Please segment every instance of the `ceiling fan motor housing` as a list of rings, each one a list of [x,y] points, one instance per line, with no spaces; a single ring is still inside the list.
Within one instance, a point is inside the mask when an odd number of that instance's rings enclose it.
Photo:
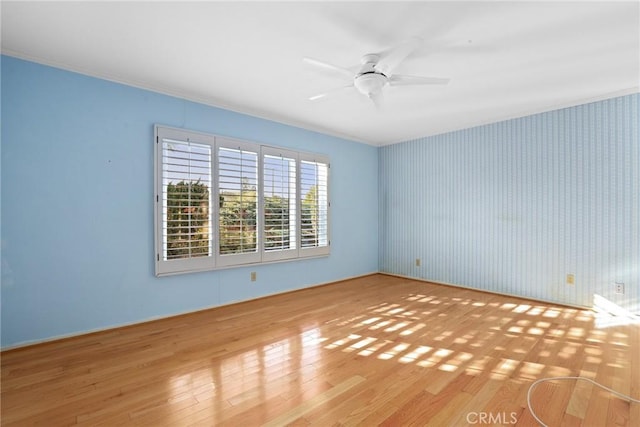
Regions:
[[[374,54],[363,55],[362,62],[363,65],[359,72],[354,79],[354,85],[360,93],[369,97],[380,92],[387,83],[388,85],[388,79],[386,75],[376,70],[375,67],[379,59],[379,55]]]

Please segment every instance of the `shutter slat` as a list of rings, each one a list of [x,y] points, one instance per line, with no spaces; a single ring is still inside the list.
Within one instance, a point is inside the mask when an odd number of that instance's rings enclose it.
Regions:
[[[296,208],[296,160],[290,157],[265,154],[263,158],[264,168],[263,176],[264,210],[264,241],[265,251],[271,252],[288,250],[296,248],[296,227],[297,223]]]
[[[303,194],[301,196],[301,216],[302,220],[301,229],[301,233],[302,247],[319,247],[328,245],[328,193],[327,189],[328,185],[328,165],[325,163],[306,161],[304,159],[301,163],[301,186]]]
[[[257,222],[255,216],[257,212],[258,193],[257,192],[258,156],[257,152],[247,150],[222,147],[218,148],[218,182],[220,202],[219,225],[219,252],[223,255],[257,252]]]
[[[164,259],[184,259],[207,256],[212,256],[210,244],[212,240],[210,218],[211,207],[210,202],[211,179],[212,175],[211,145],[193,143],[186,141],[163,140],[162,164],[162,183],[163,217],[162,221],[163,239],[163,251]]]

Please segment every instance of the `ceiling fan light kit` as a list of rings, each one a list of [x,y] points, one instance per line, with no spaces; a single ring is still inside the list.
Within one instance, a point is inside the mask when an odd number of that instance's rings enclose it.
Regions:
[[[384,74],[378,73],[364,73],[366,74],[361,74],[355,77],[354,81],[354,85],[359,92],[364,95],[370,97],[381,92],[384,86],[388,85],[388,78]]]

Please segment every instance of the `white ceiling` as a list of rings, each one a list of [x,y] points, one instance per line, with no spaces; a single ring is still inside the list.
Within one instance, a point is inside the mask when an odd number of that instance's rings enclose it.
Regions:
[[[2,53],[338,136],[375,145],[383,145],[639,91],[640,81],[640,22],[638,2],[354,2],[18,2],[2,1]],[[312,67],[301,59],[306,56],[348,68],[358,64],[362,55],[387,49],[418,35],[425,43],[396,69],[396,73],[452,78],[447,86],[385,87],[385,103],[380,111],[354,88],[311,102],[308,97],[350,83],[340,76]]]

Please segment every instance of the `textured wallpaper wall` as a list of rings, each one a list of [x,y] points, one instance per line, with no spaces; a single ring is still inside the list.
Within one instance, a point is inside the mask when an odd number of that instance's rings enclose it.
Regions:
[[[591,306],[595,293],[630,311],[640,313],[640,133],[640,94],[626,96],[383,147],[379,154],[380,271],[474,288],[582,306]],[[625,295],[614,293],[614,282],[625,283]],[[567,284],[567,274],[574,275],[574,284]]]

